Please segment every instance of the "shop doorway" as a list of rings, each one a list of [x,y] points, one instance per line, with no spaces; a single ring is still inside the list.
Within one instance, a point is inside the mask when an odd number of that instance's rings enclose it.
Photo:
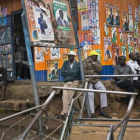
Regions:
[[[12,13],[12,17],[13,33],[13,42],[14,58],[15,74],[15,79],[18,80],[29,80],[30,78],[29,64],[28,62],[27,53],[26,49],[24,36],[22,22],[21,17],[22,11],[17,11],[19,12],[14,12]]]

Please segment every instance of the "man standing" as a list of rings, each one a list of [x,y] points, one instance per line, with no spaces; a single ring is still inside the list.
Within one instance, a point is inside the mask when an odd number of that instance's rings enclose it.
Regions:
[[[119,60],[119,64],[115,66],[114,73],[114,75],[127,75],[134,74],[130,66],[125,63],[126,59],[125,56],[120,56],[118,60]],[[133,92],[135,91],[134,86],[132,80],[134,78],[128,77],[116,77],[115,79],[118,87],[122,89],[126,89],[127,92]],[[127,102],[129,101],[130,97],[131,96],[127,96]]]
[[[136,59],[137,61],[137,57],[136,53],[133,52],[129,54],[129,58],[131,59],[127,62],[127,66],[128,64],[131,68],[134,74],[135,74],[139,73],[140,69],[140,67],[137,62]],[[138,77],[134,77],[133,80],[133,81],[135,88],[140,89],[140,80],[139,82]]]
[[[65,77],[64,78],[64,87],[75,88],[77,88],[79,84],[79,80],[78,82],[79,78],[80,70],[79,62],[75,61],[75,58],[74,60],[76,53],[74,51],[70,51],[68,54],[68,61],[65,61],[61,69],[61,76]],[[65,115],[68,113],[71,101],[75,93],[75,91],[67,90],[63,90],[63,95],[62,99],[63,105],[63,109],[60,116],[57,117],[59,118],[65,118]]]
[[[6,87],[7,83],[7,70],[1,66],[0,67],[0,88],[2,88],[2,98],[1,96],[0,101],[3,101],[5,96]]]
[[[99,75],[99,74],[101,71],[102,70],[102,66],[101,66],[99,61],[97,59],[99,54],[94,50],[92,50],[89,55],[89,57],[84,60],[83,59],[83,64],[84,74],[87,75]],[[103,90],[105,91],[106,89],[102,83],[101,82],[99,78],[91,77],[93,78],[89,78],[89,89],[93,89],[94,88],[98,90]],[[107,118],[111,117],[105,112],[104,113],[104,108],[107,107],[107,97],[106,93],[100,93],[101,106],[99,114],[99,115]],[[88,92],[88,97],[91,113],[92,118],[96,118],[94,104],[94,92]]]

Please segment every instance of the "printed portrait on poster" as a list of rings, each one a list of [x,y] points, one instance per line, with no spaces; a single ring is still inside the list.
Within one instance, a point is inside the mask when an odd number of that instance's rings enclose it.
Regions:
[[[125,31],[129,31],[129,25],[128,18],[128,14],[125,12],[122,13],[122,18],[123,30]]]
[[[1,15],[5,17],[6,15],[7,17],[7,7],[5,7],[1,9]]]
[[[109,30],[106,23],[104,23],[104,29],[105,35],[109,35]]]
[[[123,43],[123,30],[121,29],[119,29],[120,37],[120,42]]]
[[[109,4],[104,5],[106,6],[106,19],[107,25],[114,25],[114,19],[113,10],[113,6]]]
[[[50,81],[58,81],[59,79],[59,62],[56,58],[55,60],[47,60],[47,74],[48,72],[47,76],[47,80]]]
[[[99,44],[100,44],[100,28],[94,28],[92,29],[93,37],[93,43],[94,45]]]
[[[88,9],[92,10],[92,9],[96,8],[98,11],[98,0],[87,0],[88,2]]]
[[[130,5],[128,6],[129,10],[129,15],[132,15],[132,5]]]
[[[50,15],[49,9],[50,8],[46,7],[46,12],[45,12],[40,8],[32,1],[27,1],[28,8],[27,6],[28,13],[27,11],[29,21],[30,27],[32,30],[30,34],[31,34],[31,37],[33,41],[54,41],[54,32],[52,26]]]
[[[115,26],[120,26],[120,20],[119,11],[119,7],[115,5],[114,7],[113,5],[113,11],[114,15],[113,24]]]
[[[133,16],[131,15],[129,15],[129,31],[132,32],[133,32]]]
[[[133,47],[132,46],[128,46],[128,54],[132,53],[133,51]]]
[[[117,43],[117,31],[116,27],[111,27],[111,31],[112,39],[112,43]]]
[[[91,33],[86,33],[84,34],[83,35],[82,33],[81,38],[83,38],[82,43],[81,41],[80,46],[82,50],[91,50],[91,45],[93,44],[92,40],[93,42],[92,38],[93,34]]]
[[[35,47],[35,59],[36,63],[43,62],[44,62],[44,55],[40,47]]]
[[[121,46],[121,55],[122,55],[126,57],[126,47],[125,46]]]
[[[88,5],[87,0],[77,0],[78,4],[78,10],[79,12],[83,12],[88,10]]]
[[[70,27],[68,17],[67,8],[66,3],[61,1],[55,0],[53,0],[53,5],[54,13],[58,28],[59,29],[67,31],[70,31]]]
[[[82,13],[81,15],[81,19],[82,31],[90,30],[89,29],[89,13]]]
[[[60,48],[50,48],[50,55],[51,59],[61,58],[60,57]]]
[[[134,37],[138,37],[139,33],[138,22],[135,22],[134,25]]]
[[[135,8],[135,21],[139,22],[139,13],[138,8]]]

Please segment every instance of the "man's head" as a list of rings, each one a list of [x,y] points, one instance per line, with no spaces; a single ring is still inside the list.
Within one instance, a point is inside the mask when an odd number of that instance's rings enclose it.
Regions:
[[[54,64],[55,69],[58,69],[58,63],[56,61]]]
[[[96,62],[98,58],[99,55],[101,55],[94,50],[92,50],[89,55],[94,62]]]
[[[60,16],[62,20],[64,16],[64,15],[62,10],[60,8],[59,13]]]
[[[125,65],[126,57],[124,56],[120,56],[118,59],[120,65],[123,66]]]
[[[43,15],[44,14],[40,13],[40,16],[43,20]]]
[[[137,55],[137,61],[140,62],[140,54],[139,53],[135,54]]]
[[[74,51],[70,51],[68,54],[68,60],[71,62],[73,62],[76,54]]]
[[[134,61],[138,60],[137,59],[137,57],[136,53],[133,52],[129,54],[129,58]]]
[[[87,41],[88,41],[88,36],[86,32],[84,35],[84,40]]]

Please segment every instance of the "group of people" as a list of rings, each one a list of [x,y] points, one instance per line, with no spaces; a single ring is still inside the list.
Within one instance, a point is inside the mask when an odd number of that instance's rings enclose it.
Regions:
[[[80,67],[79,62],[76,61],[75,58],[76,53],[74,51],[70,51],[68,54],[68,60],[64,62],[64,63],[61,70],[61,74],[64,78],[64,87],[77,88],[79,84]],[[114,75],[126,75],[135,74],[139,73],[140,69],[140,54],[133,52],[129,54],[130,62],[129,60],[126,64],[126,60],[125,56],[120,56],[114,70]],[[87,58],[83,60],[83,66],[84,74],[87,75],[99,75],[102,70],[102,67],[98,58],[99,53],[98,53],[94,50],[92,50]],[[115,79],[117,86],[121,88],[122,89],[126,89],[128,93],[129,92],[134,92],[135,88],[140,89],[140,78],[138,77],[116,77]],[[63,90],[62,103],[63,101],[63,109],[61,113],[58,117],[63,119],[66,117],[69,110],[70,104],[73,97],[75,93],[75,91],[67,90]],[[110,118],[109,114],[105,113],[105,108],[108,106],[106,93],[102,92],[104,93],[99,93],[100,97],[100,108],[99,115],[108,118]],[[89,79],[89,83],[88,87],[89,89],[106,90],[105,86],[101,82],[99,77],[92,77],[90,78]],[[94,92],[87,92],[88,99],[91,115],[92,118],[97,118],[96,113],[95,115],[94,98]],[[130,98],[128,95],[128,102]]]

